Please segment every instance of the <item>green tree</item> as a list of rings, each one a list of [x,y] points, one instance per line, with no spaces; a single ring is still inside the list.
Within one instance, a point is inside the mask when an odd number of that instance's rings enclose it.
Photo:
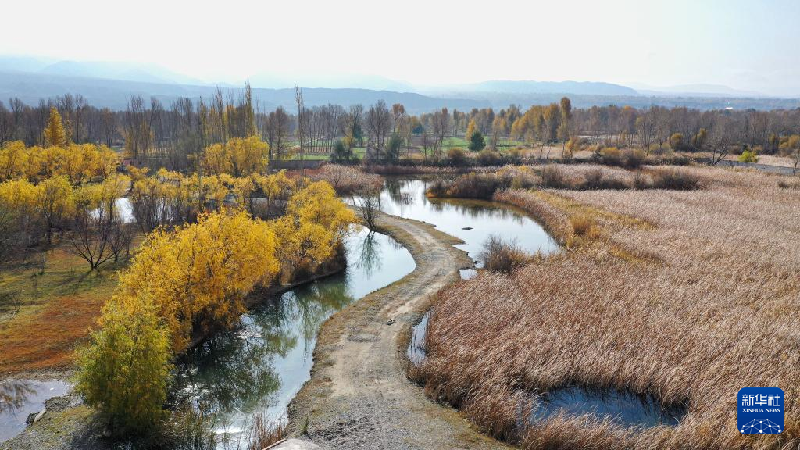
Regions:
[[[469,149],[474,152],[481,151],[485,146],[485,139],[483,135],[479,130],[475,130],[472,134],[469,140]]]
[[[128,299],[115,297],[105,306],[101,320],[101,329],[92,334],[90,344],[78,352],[78,368],[76,388],[87,404],[97,408],[108,421],[113,431],[117,434],[144,432],[156,425],[164,416],[163,405],[166,399],[168,381],[171,368],[170,339],[156,312],[155,307],[148,299],[139,297]]]
[[[346,145],[342,140],[337,140],[334,145],[334,147],[330,157],[331,162],[338,163],[347,163],[353,160],[354,156],[351,148]]]
[[[395,162],[399,160],[400,156],[400,151],[403,144],[403,140],[401,136],[396,133],[392,133],[390,137],[385,156],[388,162]]]

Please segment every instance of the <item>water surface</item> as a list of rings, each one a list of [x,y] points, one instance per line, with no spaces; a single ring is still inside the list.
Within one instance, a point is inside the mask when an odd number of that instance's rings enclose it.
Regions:
[[[254,414],[262,414],[270,421],[285,421],[287,405],[309,378],[317,332],[323,321],[348,304],[407,275],[416,267],[409,252],[390,237],[360,228],[345,240],[348,265],[346,271],[291,290],[274,300],[268,300],[241,317],[240,326],[233,330],[219,333],[203,344],[189,351],[179,364],[173,395],[178,400],[187,400],[205,411],[214,413],[216,418],[215,430],[221,434],[235,435],[247,428]]]
[[[429,182],[418,179],[387,178],[380,200],[381,210],[389,214],[434,224],[439,230],[463,240],[464,244],[455,246],[466,251],[473,260],[477,260],[484,244],[491,235],[495,235],[507,241],[514,241],[525,251],[532,254],[539,252],[546,254],[560,249],[557,242],[535,221],[518,208],[487,201],[462,199],[429,199],[425,195]],[[473,273],[463,272],[462,277],[467,278]]]
[[[665,407],[656,399],[651,396],[641,396],[628,391],[612,389],[586,389],[581,387],[573,386],[552,391],[542,396],[532,412],[532,422],[542,421],[554,415],[561,414],[575,416],[589,414],[603,420],[607,419],[618,425],[625,427],[645,428],[662,425],[677,426],[682,418],[686,413],[686,407]]]
[[[32,413],[37,413],[44,409],[46,400],[50,398],[65,395],[70,388],[68,383],[58,380],[43,381],[37,380],[10,380],[0,382],[0,442],[13,438],[25,429],[28,415]]]

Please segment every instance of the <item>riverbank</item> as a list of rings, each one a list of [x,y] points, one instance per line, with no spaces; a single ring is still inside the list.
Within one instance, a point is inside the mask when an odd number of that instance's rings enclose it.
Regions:
[[[79,398],[73,393],[65,396],[50,398],[45,404],[47,411],[37,423],[27,427],[19,434],[8,441],[0,443],[0,449],[60,449],[64,448],[99,449],[109,448],[109,444],[104,437],[104,426],[97,418],[93,409],[82,405]],[[244,303],[249,310],[262,303],[279,298],[282,293],[313,282],[342,272],[348,266],[343,247],[335,257],[318,267],[315,273],[301,277],[289,283],[260,288],[253,292],[244,299]],[[18,381],[17,385],[27,385],[32,380],[69,380],[73,373],[72,367],[68,366],[61,370],[42,370],[12,375],[3,381],[9,384],[9,389],[13,388],[14,380]],[[204,333],[196,333],[189,347],[194,347],[200,345],[215,334],[215,330],[208,330]],[[21,391],[17,389],[10,394]],[[53,409],[51,405],[59,405]]]
[[[308,439],[326,448],[441,448],[443,444],[450,448],[505,448],[503,444],[483,435],[457,411],[434,403],[426,398],[421,388],[407,380],[405,352],[411,325],[418,320],[434,295],[442,288],[459,280],[458,270],[473,265],[466,253],[452,246],[460,241],[435,229],[432,225],[381,214],[379,221],[380,231],[388,234],[411,251],[417,266],[411,274],[347,307],[326,321],[319,332],[311,377],[289,406],[290,432]]]

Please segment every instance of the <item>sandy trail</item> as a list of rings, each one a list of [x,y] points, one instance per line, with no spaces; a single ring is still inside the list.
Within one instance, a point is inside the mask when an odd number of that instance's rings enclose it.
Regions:
[[[382,214],[379,225],[412,252],[417,265],[415,270],[405,278],[362,299],[338,313],[325,323],[320,331],[311,377],[290,406],[290,424],[298,435],[307,430],[305,437],[323,448],[363,449],[466,449],[507,448],[502,444],[481,434],[457,411],[435,403],[424,396],[422,389],[409,381],[405,374],[405,347],[411,326],[437,291],[458,279],[458,269],[470,265],[470,260],[464,252],[453,247],[458,241],[427,224]]]

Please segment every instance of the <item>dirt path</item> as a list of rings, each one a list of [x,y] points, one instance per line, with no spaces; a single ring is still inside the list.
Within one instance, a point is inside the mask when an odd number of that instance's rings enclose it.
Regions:
[[[458,241],[427,224],[384,215],[380,221],[380,226],[411,251],[417,265],[415,270],[405,278],[368,296],[334,315],[320,330],[311,378],[289,407],[291,430],[324,448],[363,449],[463,449],[507,448],[500,443],[481,434],[455,410],[434,403],[425,397],[420,387],[410,382],[405,375],[405,346],[412,326],[437,290],[458,279],[458,270],[471,264],[464,252],[453,247]]]

